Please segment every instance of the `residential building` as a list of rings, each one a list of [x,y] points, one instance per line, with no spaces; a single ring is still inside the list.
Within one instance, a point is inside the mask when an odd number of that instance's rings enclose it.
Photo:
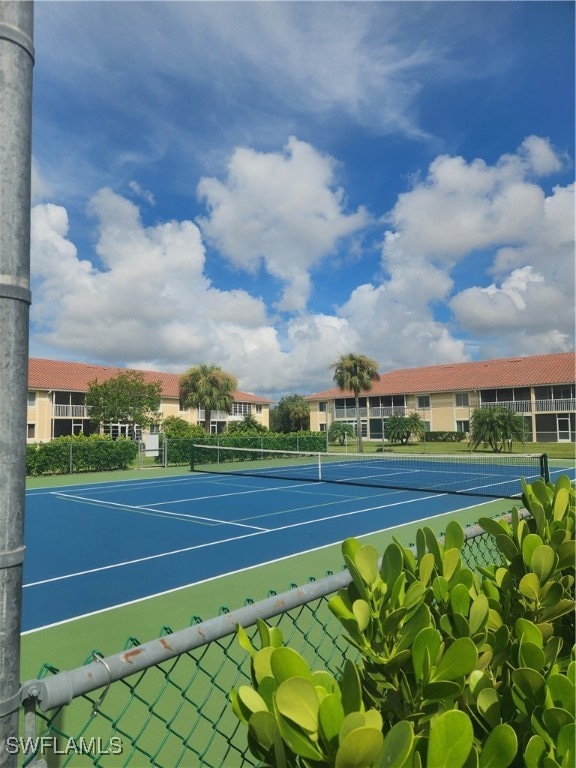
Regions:
[[[85,396],[91,382],[101,383],[128,370],[122,368],[106,367],[83,363],[31,358],[29,362],[27,423],[27,442],[46,442],[56,437],[81,434],[90,435],[98,430],[98,425],[90,421],[89,409],[85,406]],[[180,417],[190,423],[204,425],[204,409],[185,408],[179,398],[179,382],[180,374],[151,371],[143,371],[145,383],[160,382],[162,386],[162,394],[160,410],[163,418],[170,416]],[[252,414],[260,424],[268,428],[271,401],[250,393],[235,391],[232,413],[211,412],[211,432],[223,432],[229,422],[241,420],[247,414]],[[109,425],[112,436],[125,435],[126,425]]]
[[[576,438],[576,359],[573,352],[430,366],[391,371],[381,374],[370,390],[360,396],[360,412],[363,436],[369,439],[385,440],[387,419],[391,416],[419,412],[428,431],[454,431],[469,432],[471,415],[475,408],[501,406],[514,410],[525,418],[526,442],[574,442]],[[334,421],[345,421],[356,425],[354,394],[334,387],[309,396],[311,430],[326,431]]]

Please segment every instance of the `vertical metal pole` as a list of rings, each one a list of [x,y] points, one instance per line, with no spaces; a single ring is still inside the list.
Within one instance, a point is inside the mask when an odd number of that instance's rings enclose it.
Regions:
[[[28,335],[30,292],[30,229],[31,137],[33,47],[33,2],[18,0],[0,0],[0,490],[0,766],[6,768],[18,765],[12,739],[18,736],[18,718],[20,702],[20,644],[25,482],[28,361]]]

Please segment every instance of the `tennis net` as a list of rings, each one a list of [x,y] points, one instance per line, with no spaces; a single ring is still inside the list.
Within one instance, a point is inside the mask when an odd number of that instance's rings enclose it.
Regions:
[[[199,445],[193,445],[191,467],[193,471],[257,476],[302,481],[319,481],[441,493],[450,493],[503,498],[517,498],[522,492],[520,478],[524,477],[529,483],[540,477],[548,479],[547,455],[491,454],[445,455],[427,454],[363,454],[320,452],[301,452]]]

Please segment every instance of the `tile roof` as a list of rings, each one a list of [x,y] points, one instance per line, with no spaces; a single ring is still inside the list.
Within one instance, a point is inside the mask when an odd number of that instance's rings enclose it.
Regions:
[[[555,354],[448,364],[397,370],[380,374],[380,381],[374,382],[369,395],[422,394],[444,392],[473,391],[477,389],[487,389],[575,383],[576,377],[576,358],[573,352]],[[325,400],[353,396],[352,392],[342,392],[337,386],[333,388],[307,396],[307,400]]]
[[[87,363],[62,361],[37,358],[29,358],[28,388],[32,390],[54,390],[63,391],[86,392],[90,383],[96,380],[101,383],[126,371],[126,368],[99,366]],[[144,376],[145,383],[150,383],[160,381],[162,385],[162,393],[165,398],[179,398],[179,379],[181,374],[150,371],[140,371]],[[234,394],[235,402],[243,402],[264,404],[272,402],[266,398],[237,390]]]

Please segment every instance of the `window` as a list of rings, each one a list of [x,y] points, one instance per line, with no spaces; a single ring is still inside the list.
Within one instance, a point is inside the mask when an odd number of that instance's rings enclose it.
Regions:
[[[327,403],[325,402],[319,402],[319,412],[326,412],[327,408]]]
[[[251,404],[247,403],[233,403],[232,414],[235,415],[245,415],[251,413]]]
[[[366,420],[361,420],[361,431],[362,437],[367,437],[368,431],[368,425]],[[357,425],[356,421],[346,420],[345,424],[346,423],[350,424],[354,428],[354,433],[356,436],[356,429]]]
[[[456,407],[469,407],[469,393],[455,393],[455,403]]]
[[[35,424],[33,423],[28,423],[27,426],[27,438],[30,439],[34,439],[35,437]]]
[[[184,412],[188,411],[188,407],[184,404],[184,400],[180,398],[179,403],[179,410],[180,412]]]
[[[262,405],[258,404],[255,407],[256,414],[261,414],[262,412]]]
[[[36,392],[34,391],[28,391],[28,402],[27,400],[28,407],[35,407],[36,405]]]
[[[459,432],[467,433],[470,431],[470,427],[469,420],[457,420],[456,423],[456,430]]]
[[[575,396],[575,385],[554,385],[556,386],[544,387],[535,387],[535,398],[538,400],[563,399],[573,399]]]
[[[421,396],[417,396],[417,407],[421,409],[430,408],[430,396],[428,395],[419,395]]]

